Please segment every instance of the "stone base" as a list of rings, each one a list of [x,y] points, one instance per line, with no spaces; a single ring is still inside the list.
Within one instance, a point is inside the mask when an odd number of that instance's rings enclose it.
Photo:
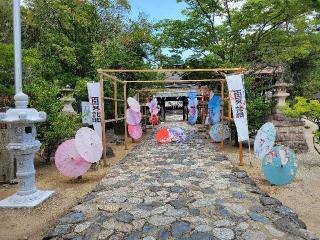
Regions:
[[[279,145],[283,145],[289,147],[295,151],[297,153],[303,153],[308,151],[308,147],[304,134],[304,126],[305,124],[303,120],[292,118],[288,118],[283,115],[283,114],[273,114],[270,120],[274,125],[275,126],[277,131],[276,140],[275,144]]]
[[[37,206],[50,197],[54,194],[54,191],[44,191],[38,190],[34,193],[29,195],[21,196],[16,194],[12,195],[5,199],[1,201],[0,202],[0,208],[32,208]]]

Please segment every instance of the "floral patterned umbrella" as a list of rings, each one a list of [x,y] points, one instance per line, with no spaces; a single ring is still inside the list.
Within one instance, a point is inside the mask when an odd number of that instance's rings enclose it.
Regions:
[[[221,142],[221,123],[217,123],[213,125],[210,130],[209,133],[210,136],[214,142]],[[224,127],[224,140],[228,138],[230,138],[230,130],[228,126],[228,125],[225,124]]]
[[[165,128],[161,128],[161,129],[157,131],[155,135],[155,140],[156,138],[157,142],[164,144],[170,143],[171,141],[171,139],[169,129]]]
[[[139,124],[137,125],[128,125],[128,132],[131,137],[136,140],[140,139],[142,136],[142,128]]]
[[[262,163],[262,167],[263,173],[265,177],[271,184],[278,185],[285,185],[291,182],[295,177],[297,170],[297,162],[295,154],[293,150],[287,147],[283,146],[275,146],[264,158]]]
[[[92,163],[99,161],[101,158],[103,150],[102,140],[101,139],[96,132],[90,128],[86,127],[81,127],[77,132],[75,138],[75,145],[79,154],[84,160],[89,162]]]
[[[169,128],[169,135],[171,139],[171,142],[181,143],[185,142],[186,138],[186,135],[183,129],[176,127],[172,127],[174,128]]]
[[[128,108],[126,112],[126,120],[129,125],[138,125],[140,122],[142,118],[142,116],[141,112],[137,112],[129,108]]]
[[[138,101],[131,97],[129,97],[128,99],[127,97],[127,102],[130,108],[136,112],[140,112],[140,105]]]
[[[271,122],[267,122],[259,129],[254,142],[254,152],[258,159],[263,160],[266,155],[271,151],[274,145],[276,138],[276,130],[274,126]]]
[[[91,163],[87,161],[83,158],[79,154],[75,145],[75,139],[71,139],[64,142],[57,148],[55,155],[55,165],[62,175],[69,177],[77,177],[81,176],[88,171],[91,165]]]

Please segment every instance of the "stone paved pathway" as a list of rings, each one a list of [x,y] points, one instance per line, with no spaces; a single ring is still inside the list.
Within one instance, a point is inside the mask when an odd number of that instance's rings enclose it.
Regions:
[[[145,140],[131,151],[96,187],[93,192],[89,193],[83,200],[61,219],[57,223],[44,239],[108,239],[112,240],[125,239],[142,239],[146,240],[161,239],[184,239],[201,240],[220,239],[225,240],[238,239],[253,240],[276,239],[314,239],[313,234],[305,229],[305,225],[292,210],[284,206],[278,201],[260,190],[245,172],[235,169],[227,158],[218,152],[210,142],[202,137],[195,128],[182,123],[165,123],[166,126],[171,125],[183,127],[187,131],[188,141],[184,144],[159,145],[153,139],[153,134],[148,135]]]

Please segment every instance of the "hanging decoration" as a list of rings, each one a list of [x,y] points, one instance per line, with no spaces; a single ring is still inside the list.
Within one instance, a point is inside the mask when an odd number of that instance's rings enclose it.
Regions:
[[[198,116],[198,111],[197,107],[198,103],[197,96],[197,91],[195,90],[190,90],[188,94],[188,111],[189,109],[188,118],[188,122],[192,125],[196,124]]]
[[[154,125],[157,125],[158,123],[158,116],[157,116],[159,112],[158,103],[156,98],[153,99],[153,100],[147,103],[147,105],[149,108],[150,114],[151,114],[150,118],[150,122]]]
[[[220,142],[222,141],[221,130],[221,123],[215,123],[211,128],[209,132],[209,134],[211,138],[214,142]],[[230,129],[228,125],[226,123],[224,126],[224,131],[223,138],[224,140],[228,138],[230,138]]]
[[[127,100],[129,107],[126,111],[126,121],[128,125],[128,132],[130,137],[136,140],[140,139],[142,136],[142,128],[140,124],[140,123],[142,119],[142,115],[140,111],[140,105],[138,101],[131,97],[130,96]]]
[[[258,159],[263,160],[267,154],[271,151],[274,145],[276,138],[276,129],[272,123],[271,122],[267,122],[259,129],[254,142],[254,152]]]
[[[142,116],[141,112],[137,112],[133,110],[130,108],[129,107],[126,111],[126,120],[129,126],[130,125],[137,125],[141,122],[142,118]]]
[[[283,146],[275,146],[264,158],[262,163],[262,167],[263,173],[265,177],[271,184],[278,185],[285,185],[291,182],[295,177],[297,170],[297,160],[295,154],[293,150],[287,147]]]
[[[128,132],[131,137],[136,140],[140,139],[142,136],[142,128],[140,124],[136,125],[128,125]]]
[[[210,119],[211,124],[218,123],[221,121],[221,96],[213,96],[210,100],[208,104],[209,117]]]
[[[131,97],[130,96],[127,100],[127,102],[130,108],[131,109],[136,112],[140,112],[140,106],[139,102],[135,99]]]

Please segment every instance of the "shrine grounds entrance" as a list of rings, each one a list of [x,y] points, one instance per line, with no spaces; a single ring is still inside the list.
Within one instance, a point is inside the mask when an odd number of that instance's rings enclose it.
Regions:
[[[126,119],[125,114],[127,107],[127,86],[133,83],[156,84],[163,84],[200,83],[208,83],[212,82],[220,85],[221,105],[221,136],[222,140],[220,146],[222,151],[224,148],[224,130],[223,126],[225,121],[233,121],[231,110],[231,103],[229,97],[225,97],[225,90],[224,88],[226,80],[225,78],[226,74],[238,73],[242,73],[246,70],[243,68],[212,68],[210,69],[153,69],[131,70],[110,70],[98,69],[98,73],[100,77],[101,100],[101,110],[102,140],[104,149],[103,152],[103,160],[105,165],[107,165],[106,158],[106,124],[113,122],[124,121],[125,139],[124,141],[125,149],[128,149],[127,144],[128,136]],[[168,79],[164,80],[134,80],[130,81],[121,79],[115,75],[117,74],[126,73],[174,73],[201,72],[211,72],[220,73],[224,78],[200,79],[174,80]],[[106,101],[114,101],[114,118],[108,119],[105,111]],[[113,96],[105,96],[104,86],[106,81],[113,83]],[[243,166],[243,146],[241,142],[239,144],[239,165]],[[119,99],[117,94],[118,92],[118,84],[123,85],[123,99]],[[123,116],[118,116],[118,103],[122,103],[123,111]],[[159,89],[148,89],[149,92],[154,92],[165,94],[168,89],[164,89],[160,92]],[[203,124],[207,113],[203,110],[201,114]],[[140,90],[140,93],[147,92],[144,90]],[[187,91],[182,89],[180,93]],[[226,110],[228,114],[224,114]],[[139,90],[137,92],[139,95]]]

